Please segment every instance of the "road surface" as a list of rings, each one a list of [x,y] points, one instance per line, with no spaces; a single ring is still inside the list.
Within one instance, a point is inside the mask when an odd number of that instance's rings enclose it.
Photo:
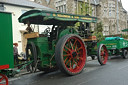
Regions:
[[[89,61],[86,63],[86,67],[84,69],[82,73],[75,76],[68,76],[64,74],[59,71],[52,72],[47,74],[42,73],[44,72],[40,72],[24,75],[20,77],[17,77],[9,79],[9,85],[128,85],[128,59],[123,59],[120,57],[115,57],[109,60],[108,60],[107,64],[101,67],[97,60]]]

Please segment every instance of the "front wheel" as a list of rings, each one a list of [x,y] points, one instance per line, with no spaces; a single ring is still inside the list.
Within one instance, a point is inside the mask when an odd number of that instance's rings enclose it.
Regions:
[[[101,44],[98,49],[97,54],[98,60],[101,65],[105,65],[108,59],[108,53],[107,49],[105,45]]]
[[[66,35],[61,38],[58,42],[55,49],[55,58],[57,65],[61,71],[69,75],[75,75],[80,73],[80,71],[81,73],[85,65],[86,59],[86,49],[84,43],[81,38],[77,35],[69,34],[70,35]]]

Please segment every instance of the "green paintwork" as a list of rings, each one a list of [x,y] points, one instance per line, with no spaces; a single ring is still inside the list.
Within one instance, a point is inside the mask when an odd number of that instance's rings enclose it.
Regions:
[[[102,44],[106,45],[106,46],[108,50],[114,49],[118,49],[127,48],[128,46],[128,41],[126,40],[117,40],[105,41],[106,40],[102,41],[99,43],[97,44]]]
[[[19,20],[19,22],[23,23],[27,23],[27,20],[28,18],[32,25],[33,24],[41,24],[50,25],[57,24],[62,24],[64,22],[73,23],[73,24],[77,22],[89,22],[90,24],[90,22],[94,23],[97,22],[97,18],[95,17],[87,16],[79,15],[69,14],[56,12],[52,12],[40,10],[31,10],[27,12],[20,16],[18,20]],[[35,19],[40,19],[40,21],[38,20]],[[53,19],[54,21],[55,22],[52,21]],[[69,25],[71,25],[70,23]],[[33,20],[34,19],[36,20]],[[59,20],[59,23],[58,22]]]
[[[99,41],[98,46],[101,44],[107,45],[106,46],[108,50],[109,55],[118,55],[122,54],[123,50],[124,49],[128,49],[128,41],[126,40],[111,40],[107,41],[105,40],[100,42]]]
[[[14,67],[14,63],[13,50],[13,43],[12,39],[13,41],[12,36],[12,17],[11,13],[1,12],[0,13],[0,30],[1,28],[0,35],[0,43],[1,47],[0,48],[1,48],[0,53],[0,65],[4,65],[9,64],[9,67],[12,68]]]
[[[28,45],[31,41],[32,43],[33,41],[36,46],[37,50],[38,58],[40,58],[41,63],[41,67],[47,68],[45,67],[50,67],[50,65],[55,66],[56,64],[54,57],[55,58],[54,56],[53,58],[53,60],[52,57],[54,55],[55,51],[55,49],[56,41],[53,41],[52,44],[52,49],[50,49],[49,44],[51,42],[48,42],[48,37],[38,37],[40,38],[36,38],[28,39]],[[58,40],[63,36],[67,34],[78,34],[76,31],[76,30],[69,28],[66,29],[59,32],[61,33],[59,35]],[[51,58],[52,60],[53,61],[50,61]]]
[[[60,31],[59,38],[59,39],[65,35],[68,34],[78,34],[78,33],[75,29],[69,28],[66,29],[61,32]]]
[[[128,32],[128,28],[124,29],[123,28],[122,32]]]
[[[41,65],[42,67],[46,66],[44,67],[49,67],[51,62],[52,65],[55,65],[55,61],[53,57],[53,59],[50,63],[50,60],[54,54],[55,46],[54,42],[52,43],[53,49],[50,49],[49,51],[48,38],[49,37],[38,37],[40,38],[36,38],[30,39],[28,41],[28,45],[30,42],[34,42],[35,45],[37,49],[38,59],[39,57],[41,61]]]
[[[38,10],[32,10],[30,11],[29,11],[25,13],[19,17],[19,22],[23,23],[27,24],[26,23],[30,22],[31,24],[46,25],[52,25],[54,26],[53,27],[54,28],[57,28],[57,30],[52,28],[52,32],[49,32],[51,33],[50,36],[46,36],[28,39],[28,42],[26,43],[30,44],[32,41],[35,45],[37,50],[37,55],[39,56],[37,56],[40,61],[40,62],[37,67],[45,68],[49,68],[57,66],[56,65],[55,57],[54,55],[55,51],[55,47],[57,43],[58,40],[62,37],[67,34],[74,34],[79,35],[79,32],[75,30],[72,26],[74,26],[76,22],[94,23],[97,21],[97,18],[95,17],[79,15],[67,14],[65,13],[53,12]],[[58,34],[53,37],[52,33],[53,31],[53,34],[55,33]],[[56,26],[58,27],[54,27],[55,26]],[[54,38],[55,37],[55,40]]]

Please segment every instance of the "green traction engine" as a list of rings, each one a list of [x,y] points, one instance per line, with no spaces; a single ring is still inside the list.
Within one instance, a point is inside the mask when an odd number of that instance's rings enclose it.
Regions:
[[[26,51],[27,61],[32,61],[32,63],[27,67],[28,71],[33,72],[34,72],[38,69],[41,71],[49,72],[55,70],[59,68],[61,71],[69,75],[75,75],[81,72],[83,69],[87,60],[87,55],[92,57],[93,59],[95,55],[98,56],[98,60],[101,65],[102,65],[106,64],[108,56],[108,53],[106,48],[105,45],[101,44],[98,48],[99,49],[94,49],[94,48],[97,44],[96,38],[95,36],[91,36],[91,32],[89,31],[90,23],[94,23],[98,20],[97,19],[96,17],[92,17],[88,15],[86,16],[77,15],[61,13],[59,12],[53,12],[38,10],[32,10],[25,13],[19,17],[19,22],[22,23],[26,24],[29,26],[27,28],[30,33],[25,34],[28,38],[27,46],[26,47]],[[32,33],[30,28],[30,24],[43,25],[52,25],[52,27],[50,28],[45,29],[43,33],[40,34],[36,33]],[[80,26],[77,31],[74,27],[77,22],[79,22]]]

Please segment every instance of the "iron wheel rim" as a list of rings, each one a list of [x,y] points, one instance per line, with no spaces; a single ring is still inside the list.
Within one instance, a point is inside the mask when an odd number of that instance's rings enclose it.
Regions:
[[[68,38],[65,42],[63,46],[63,53],[62,51],[63,55],[62,53],[63,58],[63,62],[66,69],[70,72],[74,73],[78,73],[82,70],[85,65],[86,59],[86,50],[84,44],[82,40],[75,36]]]
[[[103,45],[100,50],[100,52],[101,62],[104,64],[106,64],[108,59],[108,52],[105,46],[106,45]]]
[[[5,75],[1,74],[0,75],[0,85],[8,85],[8,79]]]

